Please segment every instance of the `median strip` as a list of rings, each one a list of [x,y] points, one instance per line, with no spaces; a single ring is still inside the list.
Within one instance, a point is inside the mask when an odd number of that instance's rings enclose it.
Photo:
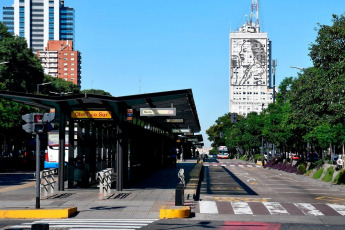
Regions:
[[[72,208],[56,209],[32,209],[12,210],[0,210],[0,219],[57,219],[68,218],[77,212],[77,207],[70,207]]]

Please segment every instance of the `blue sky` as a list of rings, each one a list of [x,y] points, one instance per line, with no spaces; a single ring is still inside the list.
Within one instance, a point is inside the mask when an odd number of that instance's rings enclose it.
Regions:
[[[210,146],[206,133],[207,129],[214,124],[216,119],[229,111],[229,32],[237,30],[247,19],[246,15],[250,15],[251,0],[104,0],[100,1],[88,0],[65,0],[65,5],[74,8],[76,12],[76,49],[82,53],[82,89],[101,89],[109,92],[114,96],[121,96],[192,88],[202,130],[205,146]],[[331,25],[332,14],[339,15],[345,13],[345,0],[291,0],[287,1],[267,0],[260,0],[259,18],[262,32],[267,32],[269,38],[272,42],[272,58],[278,60],[278,65],[276,71],[276,80],[277,86],[285,77],[297,76],[298,70],[289,66],[308,67],[312,65],[308,54],[309,45],[315,41],[317,23]],[[9,6],[13,4],[13,0],[0,0],[2,20],[2,6]]]

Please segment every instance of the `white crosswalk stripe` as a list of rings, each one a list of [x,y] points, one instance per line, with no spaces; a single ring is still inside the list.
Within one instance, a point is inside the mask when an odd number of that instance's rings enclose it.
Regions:
[[[258,168],[262,166],[259,165],[253,165],[249,164],[243,165],[239,164],[241,165],[237,164],[230,164],[218,163],[216,164],[212,163],[214,164],[210,163],[204,163],[204,166],[207,167],[220,167],[218,166],[225,167],[239,167],[243,168],[246,167],[251,168],[256,167]]]
[[[44,223],[49,224],[49,228],[60,228],[76,230],[83,229],[93,230],[100,229],[113,229],[120,230],[118,229],[127,230],[139,229],[158,220],[159,219],[72,219],[52,220],[48,219],[46,220],[35,221],[28,223],[24,223],[20,225],[13,226],[9,227],[13,229],[20,228],[27,228],[31,229],[32,224],[37,224]]]
[[[228,213],[238,215],[244,214],[251,215],[268,215],[267,212],[268,211],[270,215],[295,215],[297,214],[292,214],[283,206],[288,204],[287,203],[271,202],[249,202],[251,203],[246,202],[228,201],[232,205],[223,206],[222,210],[222,214]],[[323,213],[319,210],[315,208],[312,204],[308,203],[293,203],[293,205],[305,215],[310,216],[321,216],[330,215]],[[199,201],[200,213],[207,214],[219,214],[217,205],[220,203],[224,203],[224,201],[220,202],[212,201]],[[317,204],[322,205],[330,207],[332,209],[336,212],[345,217],[345,205],[335,204]],[[255,213],[250,206],[254,203],[261,203],[261,209],[256,208]],[[301,215],[300,213],[296,215]],[[226,210],[223,208],[226,207]]]
[[[305,215],[316,216],[323,216],[324,214],[322,213],[313,206],[311,204],[307,203],[294,203],[294,205],[298,207]]]
[[[217,214],[218,213],[218,209],[217,208],[216,202],[212,201],[199,201],[200,209],[200,213],[201,213]]]
[[[270,214],[274,215],[275,214],[279,214],[281,215],[285,214],[289,215],[289,214],[284,207],[277,202],[263,202],[264,205],[270,213]]]
[[[231,202],[231,204],[233,208],[235,214],[253,214],[253,213],[247,202]]]
[[[328,206],[332,208],[341,215],[344,216],[345,216],[345,207],[344,205],[334,204],[327,204]]]

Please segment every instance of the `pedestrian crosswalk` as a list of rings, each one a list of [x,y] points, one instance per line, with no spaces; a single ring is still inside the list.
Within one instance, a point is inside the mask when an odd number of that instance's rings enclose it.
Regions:
[[[244,167],[249,168],[257,168],[261,167],[260,165],[250,164],[242,164],[226,163],[204,163],[203,165],[206,167],[235,167],[246,168]]]
[[[139,229],[152,223],[159,219],[58,219],[60,220],[54,219],[46,219],[48,220],[43,220],[24,223],[20,225],[12,226],[6,229],[31,229],[33,224],[41,224],[39,223],[49,224],[49,228],[60,229],[64,229],[79,230],[83,229],[94,230],[105,229],[128,230]]]
[[[247,215],[295,215],[318,216],[345,216],[345,205],[339,204],[324,204],[318,203],[314,204],[308,203],[300,203],[266,202],[232,202],[210,201],[198,201],[195,210],[196,213],[209,214],[224,214]]]

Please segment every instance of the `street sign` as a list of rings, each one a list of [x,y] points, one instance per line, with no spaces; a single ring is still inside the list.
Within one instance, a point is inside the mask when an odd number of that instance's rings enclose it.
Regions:
[[[111,113],[110,111],[93,111],[83,110],[79,110],[77,111],[72,111],[71,114],[71,118],[86,119],[110,119],[112,118]]]
[[[190,133],[190,129],[172,129],[172,133]]]
[[[176,116],[176,108],[140,108],[140,116]]]
[[[184,123],[184,119],[166,119],[166,123]]]
[[[132,121],[133,119],[133,109],[127,109],[127,121]]]
[[[184,133],[184,136],[194,136],[194,133]]]

